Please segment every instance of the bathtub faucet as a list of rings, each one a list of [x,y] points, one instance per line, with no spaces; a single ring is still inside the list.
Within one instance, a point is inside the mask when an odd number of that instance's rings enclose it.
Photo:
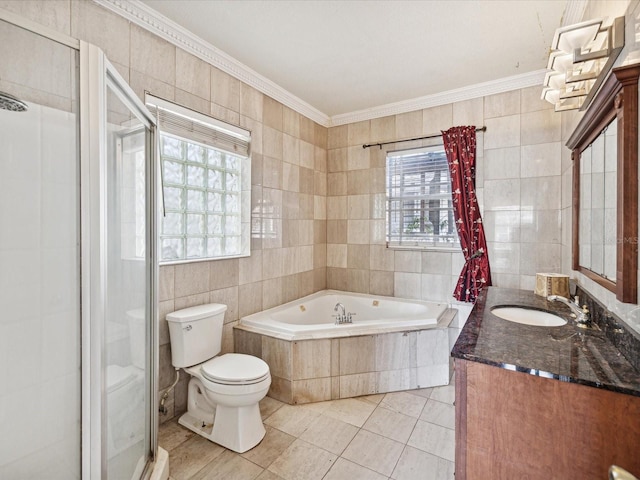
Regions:
[[[346,313],[346,310],[343,304],[338,302],[334,307],[334,311],[337,312],[341,309],[341,313],[335,315],[336,318],[335,325],[347,323],[352,323],[352,317],[353,313]]]

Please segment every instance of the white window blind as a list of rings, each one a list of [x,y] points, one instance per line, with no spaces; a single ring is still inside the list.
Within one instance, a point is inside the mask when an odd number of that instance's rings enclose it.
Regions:
[[[160,258],[162,263],[167,263],[246,256],[250,254],[250,198],[251,193],[250,162],[250,132],[154,97],[147,95],[146,104],[157,117],[159,134],[159,154],[162,166],[163,200],[164,211],[160,234]]]
[[[452,205],[451,186],[448,164],[443,146],[430,147],[403,151],[388,152],[386,162],[387,226],[387,241],[390,246],[419,247],[453,247],[459,245]]]

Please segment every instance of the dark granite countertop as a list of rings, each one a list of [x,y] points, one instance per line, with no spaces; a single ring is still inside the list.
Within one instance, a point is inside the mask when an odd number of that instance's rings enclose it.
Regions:
[[[558,302],[550,302],[530,291],[490,287],[481,293],[451,353],[453,357],[563,381],[601,388],[636,396],[640,396],[640,374],[615,347],[602,330],[577,328],[567,306]],[[491,309],[497,306],[520,306],[554,312],[569,321],[566,325],[558,327],[543,327],[524,325],[504,320],[492,314]]]

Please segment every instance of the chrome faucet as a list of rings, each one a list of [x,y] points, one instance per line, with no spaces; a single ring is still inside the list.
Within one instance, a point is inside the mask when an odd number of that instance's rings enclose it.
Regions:
[[[335,325],[347,323],[352,323],[352,315],[356,315],[353,313],[346,313],[346,310],[343,304],[338,302],[334,308],[334,312],[338,312],[340,308],[343,313],[335,315],[336,318]]]
[[[591,320],[590,313],[586,305],[579,307],[579,299],[576,295],[575,301],[573,302],[564,297],[557,295],[551,295],[547,297],[547,300],[552,301],[558,301],[567,305],[575,316],[578,326],[585,327],[590,326]]]

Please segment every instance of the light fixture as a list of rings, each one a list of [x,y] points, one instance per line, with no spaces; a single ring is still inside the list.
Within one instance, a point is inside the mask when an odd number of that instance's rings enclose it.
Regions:
[[[557,29],[555,33],[547,67],[549,71],[545,77],[541,98],[555,105],[555,111],[575,109],[585,110],[624,46],[624,17],[617,17],[610,26],[603,26],[603,19],[591,20]]]

